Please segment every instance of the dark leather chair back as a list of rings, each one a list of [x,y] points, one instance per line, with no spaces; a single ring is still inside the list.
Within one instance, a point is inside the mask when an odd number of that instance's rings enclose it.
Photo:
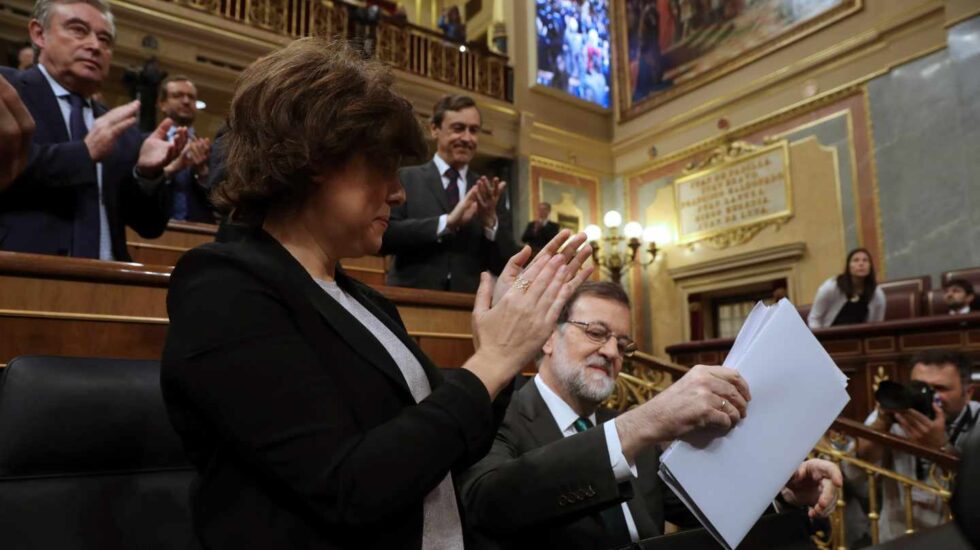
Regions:
[[[906,319],[922,316],[923,307],[922,306],[923,296],[931,287],[931,278],[926,276],[912,278],[887,281],[878,284],[885,293],[886,303],[885,320]]]
[[[944,299],[944,291],[941,289],[935,289],[927,292],[925,299],[926,314],[930,316],[937,315],[949,315],[949,308]]]
[[[22,549],[171,549],[198,548],[192,532],[189,505],[189,486],[195,471],[185,457],[181,441],[171,427],[163,403],[159,380],[159,363],[155,361],[86,358],[25,356],[10,361],[0,381],[0,546]]]
[[[974,267],[972,268],[965,268],[948,271],[943,273],[941,277],[941,283],[944,284],[953,279],[964,279],[970,282],[974,289],[980,291],[980,267]]]

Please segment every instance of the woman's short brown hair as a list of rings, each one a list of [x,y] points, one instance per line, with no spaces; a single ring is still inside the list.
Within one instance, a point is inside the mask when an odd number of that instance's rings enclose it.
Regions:
[[[393,78],[389,69],[380,62],[364,59],[345,42],[305,37],[254,62],[239,77],[232,103],[226,142],[228,178],[215,190],[213,200],[220,210],[233,213],[233,220],[259,224],[270,210],[298,207],[310,195],[313,176],[339,168],[358,154],[366,155],[377,170],[395,172],[403,156],[423,158],[428,152],[417,118],[409,102],[391,90]]]

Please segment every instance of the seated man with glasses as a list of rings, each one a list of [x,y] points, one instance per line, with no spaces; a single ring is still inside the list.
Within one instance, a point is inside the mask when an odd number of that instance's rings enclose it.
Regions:
[[[566,302],[555,329],[538,354],[538,374],[514,394],[490,453],[458,478],[458,493],[466,512],[467,548],[621,548],[639,540],[663,534],[665,520],[686,528],[699,524],[658,476],[660,446],[695,429],[711,427],[723,433],[743,417],[750,392],[744,380],[731,368],[698,365],[650,401],[618,416],[599,405],[611,395],[625,359],[638,349],[631,337],[630,302],[622,287],[608,282],[591,282],[581,285]],[[828,514],[836,497],[834,486],[843,483],[839,469],[825,460],[805,461],[780,495],[786,504],[811,507],[810,516]]]

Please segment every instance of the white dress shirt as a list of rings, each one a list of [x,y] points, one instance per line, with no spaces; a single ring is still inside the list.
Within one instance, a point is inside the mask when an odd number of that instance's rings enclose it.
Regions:
[[[968,304],[956,310],[950,310],[949,313],[951,315],[960,315],[967,314],[971,313],[971,304]]]
[[[100,228],[99,233],[99,259],[104,260],[114,260],[108,222],[103,196],[103,168],[100,161],[96,166],[96,170],[98,190]],[[70,121],[71,105],[69,99],[70,92],[58,83],[48,72],[44,65],[39,63],[37,66],[48,82],[58,102],[66,128],[72,141],[76,136],[70,136]],[[83,115],[84,124],[90,131],[94,123],[94,114],[91,98],[84,98]]]
[[[573,425],[580,416],[537,375],[533,380],[541,396],[564,437],[569,437],[578,433]],[[605,435],[610,463],[616,482],[623,482],[638,476],[637,467],[628,463],[622,452],[622,444],[613,419],[602,424]],[[621,505],[627,527],[632,541],[639,542],[639,535],[636,525],[626,502],[622,502]],[[588,418],[596,426],[596,416],[594,412]]]
[[[452,167],[444,160],[437,153],[433,159],[441,178],[442,184],[444,190],[448,189],[450,183],[449,179],[446,175],[446,171]],[[467,191],[467,182],[468,164],[457,170],[459,173],[459,183],[457,187],[459,194],[459,202],[463,201]],[[437,236],[440,238],[447,233],[447,226],[448,214],[441,214],[438,221]],[[484,226],[484,234],[487,239],[491,241],[495,241],[498,225],[496,220],[493,226],[488,228]]]

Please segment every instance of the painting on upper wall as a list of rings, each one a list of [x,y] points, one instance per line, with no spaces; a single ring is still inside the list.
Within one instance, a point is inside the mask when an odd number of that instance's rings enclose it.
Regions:
[[[536,0],[536,17],[537,67],[536,84],[560,90],[607,109],[611,101],[611,61],[609,0]]]
[[[618,60],[620,112],[620,120],[626,120],[735,70],[861,9],[863,0],[616,0],[616,9]]]

